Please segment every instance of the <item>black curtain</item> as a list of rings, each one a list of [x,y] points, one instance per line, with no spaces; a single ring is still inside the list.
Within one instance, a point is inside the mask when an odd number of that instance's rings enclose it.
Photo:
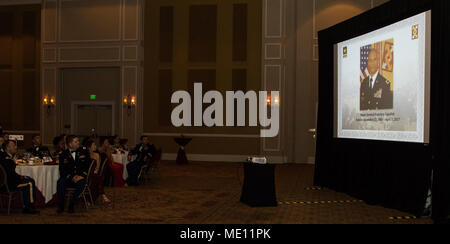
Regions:
[[[370,204],[375,204],[408,212],[417,215],[421,215],[424,208],[428,190],[431,186],[432,172],[434,170],[433,197],[433,217],[437,220],[441,220],[449,216],[450,204],[450,96],[450,75],[445,71],[450,69],[449,58],[450,52],[449,48],[450,42],[449,32],[450,0],[393,0],[383,5],[323,31],[319,32],[319,106],[316,160],[315,185],[325,187],[349,194]],[[432,62],[431,67],[431,119],[430,144],[405,143],[376,141],[339,139],[333,138],[334,114],[334,45],[341,42],[367,33],[426,11],[432,9]]]
[[[449,77],[450,64],[450,1],[443,0],[439,1],[433,1],[433,13],[432,54],[432,65],[431,126],[431,132],[433,155],[433,169],[434,173],[433,192],[433,217],[437,222],[449,220],[450,212],[450,96],[447,91],[450,91],[450,75]]]

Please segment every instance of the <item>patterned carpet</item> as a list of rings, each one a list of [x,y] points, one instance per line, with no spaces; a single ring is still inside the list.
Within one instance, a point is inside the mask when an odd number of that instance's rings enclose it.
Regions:
[[[242,165],[233,163],[191,163],[185,166],[180,166],[172,162],[162,162],[159,169],[144,186],[125,188],[106,188],[107,193],[114,203],[108,205],[96,205],[87,212],[80,206],[74,215],[65,214],[57,215],[55,207],[40,210],[40,216],[25,216],[16,211],[7,217],[3,209],[0,213],[0,224],[12,223],[17,224],[27,223],[36,224],[80,224],[84,223],[93,224],[99,223],[150,224],[429,224],[433,222],[429,219],[412,219],[405,213],[376,206],[371,206],[343,194],[325,189],[318,189],[310,188],[312,184],[314,167],[309,165],[279,165],[276,169],[276,177],[277,197],[280,202],[280,206],[273,208],[251,208],[239,202],[243,172]]]

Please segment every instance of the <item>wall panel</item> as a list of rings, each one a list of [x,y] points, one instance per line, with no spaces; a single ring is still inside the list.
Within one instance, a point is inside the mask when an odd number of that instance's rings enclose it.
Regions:
[[[60,42],[87,42],[110,41],[121,41],[121,23],[123,6],[121,0],[75,0],[59,0],[59,25],[59,38]]]
[[[145,1],[137,0],[43,0],[42,8],[43,18],[43,34],[44,44],[42,50],[43,54],[42,58],[43,82],[41,89],[41,95],[55,96],[57,100],[56,109],[51,114],[47,114],[46,109],[42,108],[41,113],[43,124],[42,129],[45,143],[49,144],[55,135],[68,132],[62,119],[65,111],[61,106],[62,80],[62,70],[79,69],[88,69],[100,76],[105,68],[113,68],[118,70],[119,87],[113,87],[120,92],[115,101],[118,106],[118,123],[116,132],[119,136],[129,139],[131,145],[138,139],[136,134],[141,130],[142,124],[139,120],[142,116],[141,88],[143,79],[141,64],[143,60],[143,47],[141,42],[143,27],[143,18],[142,11]],[[122,98],[129,95],[136,96],[138,102],[129,115],[122,104]],[[65,72],[70,76],[77,76],[76,72]],[[89,100],[89,94],[84,94],[83,99]],[[77,77],[65,77],[71,80]]]

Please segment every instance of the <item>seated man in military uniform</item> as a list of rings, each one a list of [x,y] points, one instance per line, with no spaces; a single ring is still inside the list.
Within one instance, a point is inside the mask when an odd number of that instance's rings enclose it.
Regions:
[[[41,144],[41,139],[40,135],[35,135],[32,137],[32,141],[33,145],[31,148],[27,149],[27,152],[32,154],[34,157],[38,157],[42,159],[45,156],[51,156],[49,149]]]
[[[5,171],[7,179],[7,184],[10,191],[18,190],[22,192],[23,196],[23,214],[35,214],[40,213],[36,210],[34,205],[36,197],[36,192],[35,181],[29,177],[18,175],[16,172],[16,164],[14,161],[15,154],[17,153],[17,147],[16,142],[12,141],[8,141],[3,144],[3,148],[4,152],[0,156],[0,164]],[[6,189],[0,189],[1,191]]]
[[[156,155],[157,151],[156,147],[152,144],[149,143],[149,138],[146,136],[141,136],[141,143],[136,146],[129,154],[129,160],[131,160],[131,156],[136,155],[136,159],[132,162],[127,165],[128,176],[127,183],[130,186],[134,186],[138,185],[138,181],[139,175],[143,166],[144,166],[148,160]]]
[[[74,207],[78,201],[80,195],[85,189],[88,172],[91,161],[89,151],[85,148],[80,148],[80,142],[78,137],[71,135],[73,136],[67,136],[66,141],[68,148],[61,153],[59,157],[59,162],[60,178],[57,184],[58,206],[58,213],[64,212],[64,202],[66,190],[68,188],[74,188],[76,189],[69,204],[68,213],[74,213]]]

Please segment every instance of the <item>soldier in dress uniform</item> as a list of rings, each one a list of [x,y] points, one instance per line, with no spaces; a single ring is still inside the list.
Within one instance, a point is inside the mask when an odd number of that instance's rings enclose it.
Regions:
[[[64,212],[64,202],[66,190],[68,188],[74,188],[76,189],[69,204],[68,213],[74,213],[74,207],[78,201],[80,194],[83,193],[87,183],[88,172],[91,161],[89,151],[85,148],[80,148],[80,142],[78,137],[71,135],[66,138],[67,149],[62,152],[59,157],[59,162],[60,178],[57,183],[58,205],[58,213]]]
[[[8,141],[3,144],[3,151],[0,156],[0,164],[5,171],[7,179],[7,185],[10,191],[18,190],[22,192],[23,198],[23,214],[38,214],[39,212],[35,210],[34,204],[36,199],[36,187],[35,181],[31,178],[26,176],[22,176],[16,173],[16,164],[14,160],[15,156],[17,152],[17,146],[15,141]],[[5,189],[0,189],[1,190]]]
[[[136,159],[132,162],[127,165],[127,169],[129,177],[128,176],[127,183],[129,186],[133,186],[138,185],[138,180],[139,174],[142,168],[148,160],[156,155],[157,151],[156,147],[152,144],[149,143],[149,137],[145,136],[140,137],[141,143],[136,145],[136,147],[130,152],[129,156],[129,160],[131,160],[131,156],[136,155]]]
[[[48,148],[44,146],[43,147],[41,143],[41,139],[40,135],[33,135],[32,140],[33,145],[31,148],[27,149],[27,152],[32,154],[33,156],[38,157],[42,159],[45,156],[51,156],[51,154]]]
[[[378,54],[375,49],[372,49],[369,54],[368,66],[367,67],[369,74],[369,76],[365,78],[361,85],[360,94],[360,111],[373,110],[384,110],[393,109],[393,93],[391,89],[391,82],[381,75],[379,71],[379,58]]]

